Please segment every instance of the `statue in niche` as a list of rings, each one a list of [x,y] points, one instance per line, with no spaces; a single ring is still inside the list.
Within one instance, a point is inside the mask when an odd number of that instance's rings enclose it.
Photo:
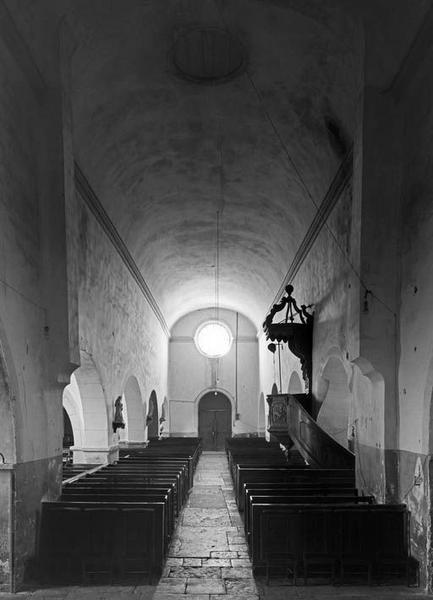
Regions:
[[[112,424],[114,433],[120,428],[123,429],[125,428],[125,424],[123,416],[123,410],[122,397],[120,396],[118,397],[117,397],[114,404],[115,410],[114,419]]]

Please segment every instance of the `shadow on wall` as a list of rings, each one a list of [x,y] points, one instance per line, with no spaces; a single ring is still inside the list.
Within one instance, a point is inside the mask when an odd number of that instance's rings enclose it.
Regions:
[[[258,410],[258,433],[260,437],[265,437],[266,433],[266,415],[265,398],[262,392],[259,397]]]
[[[149,399],[149,409],[148,414],[146,419],[146,423],[148,428],[148,439],[154,439],[159,437],[159,420],[158,407],[157,396],[155,390],[152,390]]]
[[[320,408],[317,419],[317,423],[338,442],[344,447],[348,448],[348,430],[352,399],[352,395],[350,391],[347,373],[341,360],[335,356],[331,356],[326,363],[319,381],[318,392],[318,400],[323,399]]]
[[[1,442],[0,451],[0,463],[8,463],[12,464],[16,462],[15,433],[15,416],[13,412],[12,396],[9,381],[9,372],[1,337],[0,339],[0,435]]]
[[[296,371],[293,371],[291,375],[289,380],[288,391],[289,394],[299,394],[304,393],[304,387],[302,383],[301,379],[299,375]]]

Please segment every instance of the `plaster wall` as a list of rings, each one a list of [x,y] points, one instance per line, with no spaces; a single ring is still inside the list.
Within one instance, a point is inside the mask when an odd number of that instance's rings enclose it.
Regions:
[[[338,353],[347,364],[356,355],[357,345],[356,310],[357,306],[356,297],[358,282],[345,256],[351,257],[352,252],[351,248],[353,233],[359,224],[353,223],[351,186],[344,191],[320,232],[314,244],[293,281],[294,296],[299,304],[314,304],[313,368],[312,387],[314,404],[313,411],[317,416],[325,396],[320,388],[320,378],[331,350]],[[267,342],[262,335],[260,339],[261,361],[261,388],[265,394],[270,392],[273,382],[280,388],[280,373],[277,353],[273,356],[267,349]],[[294,371],[302,378],[299,360],[289,350],[287,345],[282,345],[281,350],[281,389],[283,393],[288,391],[291,376]],[[283,311],[275,316],[275,320],[282,319],[284,315]]]
[[[137,409],[137,397],[140,396],[143,428],[150,394],[155,389],[160,406],[166,394],[167,380],[167,338],[148,303],[114,247],[82,199],[78,195],[77,202],[79,237],[75,250],[78,264],[79,290],[79,332],[81,353],[90,357],[101,386],[105,402],[108,440],[108,447],[118,445],[120,434],[111,430],[114,413],[114,400],[126,392],[126,403],[130,396],[126,387],[131,377],[135,377],[134,405],[129,412]],[[146,439],[147,432],[134,431],[134,441]],[[81,393],[83,405],[86,400]]]
[[[61,95],[58,87],[47,88],[2,3],[0,3],[0,126],[2,131],[0,149],[0,349],[5,395],[1,394],[2,404],[7,396],[11,409],[6,418],[1,420],[0,450],[4,455],[5,464],[0,492],[3,511],[0,520],[0,589],[16,589],[29,565],[29,559],[35,552],[37,524],[41,498],[55,496],[60,488],[61,476],[62,387],[59,381],[68,371],[66,282]],[[52,251],[50,266],[46,261]]]
[[[403,79],[402,94],[398,99],[401,118],[404,125],[404,136],[403,141],[406,151],[404,170],[405,179],[402,208],[401,250],[400,352],[398,389],[400,419],[399,426],[399,496],[402,501],[407,502],[411,515],[412,549],[422,562],[424,580],[432,589],[432,575],[427,566],[431,561],[431,514],[432,482],[431,466],[432,440],[433,342],[433,279],[432,275],[433,251],[431,242],[433,235],[433,218],[432,207],[433,179],[431,169],[433,154],[432,136],[433,130],[433,89],[430,82],[430,74],[433,67],[433,49],[423,49],[422,61],[415,55],[416,68]],[[431,39],[431,17],[429,33]]]
[[[233,435],[258,431],[258,409],[259,397],[258,374],[258,345],[256,328],[244,315],[238,314],[238,353],[237,376],[237,412],[236,408],[236,344],[234,340],[229,353],[220,359],[210,359],[201,354],[197,349],[194,342],[194,336],[199,325],[209,320],[215,319],[215,309],[203,309],[191,313],[181,318],[172,328],[169,349],[169,384],[168,389],[170,433],[173,435],[194,436],[198,434],[198,402],[204,393],[211,390],[218,390],[226,394],[232,403],[232,415]],[[236,330],[236,312],[220,308],[220,320],[228,325],[235,339]],[[240,416],[236,420],[236,411]]]
[[[357,479],[360,489],[373,494],[380,500],[385,498],[384,455],[384,379],[368,361],[360,357],[359,321],[360,309],[359,255],[360,239],[360,215],[351,184],[342,193],[293,281],[295,297],[299,304],[314,304],[313,363],[312,391],[313,399],[313,412],[325,430],[344,445],[348,445],[348,438],[354,444],[357,457]],[[260,339],[261,391],[269,394],[274,383],[280,388],[280,373],[277,353],[273,356],[267,349],[267,342],[262,335]],[[302,378],[299,361],[289,350],[286,344],[281,347],[281,392],[288,392],[291,375],[295,372]],[[329,361],[337,361],[340,366],[338,378],[329,373]],[[328,393],[335,389],[340,399]],[[355,176],[359,165],[355,155]]]

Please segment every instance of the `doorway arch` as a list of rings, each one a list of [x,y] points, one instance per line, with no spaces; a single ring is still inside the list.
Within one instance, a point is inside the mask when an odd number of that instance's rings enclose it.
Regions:
[[[224,394],[217,391],[213,391],[205,394],[199,401],[198,414],[198,433],[202,441],[203,450],[214,451],[219,451],[224,450],[226,438],[232,436],[232,409],[230,399]]]

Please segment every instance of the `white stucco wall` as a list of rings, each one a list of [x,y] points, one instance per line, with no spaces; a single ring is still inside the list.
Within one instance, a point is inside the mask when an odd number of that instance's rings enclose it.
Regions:
[[[232,404],[232,419],[233,433],[257,432],[258,424],[259,377],[258,370],[258,345],[256,328],[244,315],[238,314],[237,368],[236,364],[236,343],[234,339],[229,354],[219,359],[210,359],[201,354],[197,349],[194,342],[194,336],[197,329],[204,322],[215,318],[215,309],[203,309],[191,313],[181,318],[172,328],[169,346],[168,374],[168,390],[170,433],[182,435],[198,435],[198,403],[203,394],[211,390],[218,390],[227,395]],[[220,318],[230,329],[234,338],[236,338],[236,312],[220,308]],[[236,387],[237,389],[237,412],[240,419],[236,419]]]

